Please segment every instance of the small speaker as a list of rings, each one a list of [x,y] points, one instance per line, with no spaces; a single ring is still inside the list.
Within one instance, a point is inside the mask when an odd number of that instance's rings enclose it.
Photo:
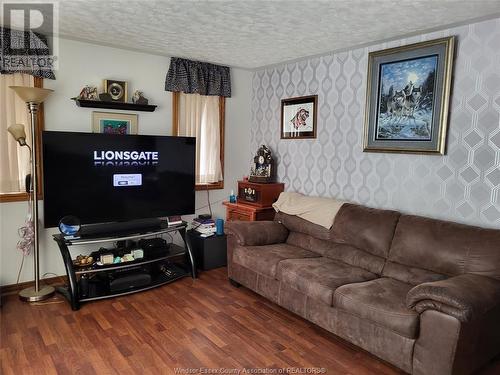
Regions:
[[[81,298],[85,298],[88,297],[89,293],[89,282],[88,278],[85,274],[83,275],[82,275],[79,281],[79,285],[80,295]]]

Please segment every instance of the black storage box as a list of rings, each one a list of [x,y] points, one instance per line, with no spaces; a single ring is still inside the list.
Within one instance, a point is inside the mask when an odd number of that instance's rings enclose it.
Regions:
[[[200,237],[199,233],[193,230],[187,231],[188,237],[188,241],[190,241],[195,261],[196,267],[204,271],[226,266],[227,264],[227,238],[225,234],[220,236],[214,235],[210,237]]]

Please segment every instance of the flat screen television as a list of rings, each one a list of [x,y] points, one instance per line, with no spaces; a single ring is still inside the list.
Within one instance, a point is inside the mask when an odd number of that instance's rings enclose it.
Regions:
[[[134,135],[122,135],[90,133],[43,131],[44,211],[44,224],[46,228],[57,226],[61,218],[67,215],[73,215],[79,218],[82,224],[108,223],[169,216],[191,214],[195,212],[195,137],[183,137]]]

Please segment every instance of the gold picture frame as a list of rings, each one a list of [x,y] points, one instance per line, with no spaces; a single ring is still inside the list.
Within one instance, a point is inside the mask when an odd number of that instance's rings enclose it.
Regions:
[[[104,92],[110,95],[112,101],[126,103],[128,100],[128,85],[126,81],[120,81],[107,79],[103,79],[103,86]]]
[[[105,112],[100,112],[94,111],[92,114],[92,129],[94,133],[100,133],[124,135],[138,134],[138,114],[128,114]]]
[[[364,152],[374,152],[437,154],[445,155],[446,138],[448,123],[449,99],[451,91],[455,36],[442,38],[369,53],[368,66],[364,134]]]

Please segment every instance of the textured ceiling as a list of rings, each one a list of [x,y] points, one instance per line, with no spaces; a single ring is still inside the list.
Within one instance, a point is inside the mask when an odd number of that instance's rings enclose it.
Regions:
[[[446,0],[422,1],[418,0],[338,1],[310,0],[306,1],[189,1],[64,0],[60,2],[60,35],[63,37],[162,55],[182,57],[246,68],[255,68],[397,37],[478,18],[500,14],[500,0]]]

